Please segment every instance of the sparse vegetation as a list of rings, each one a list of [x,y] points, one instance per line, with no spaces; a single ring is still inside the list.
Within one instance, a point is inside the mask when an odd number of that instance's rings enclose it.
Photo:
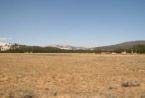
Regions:
[[[120,54],[113,55],[107,54],[103,55],[95,54],[66,54],[62,53],[58,54],[56,53],[44,54],[38,53],[40,54],[1,54],[0,57],[0,98],[99,98],[130,98],[128,97],[135,98],[144,98],[144,94],[142,93],[145,89],[144,84],[145,86],[145,59],[144,61],[145,55],[118,55]],[[13,93],[9,93],[10,90]]]

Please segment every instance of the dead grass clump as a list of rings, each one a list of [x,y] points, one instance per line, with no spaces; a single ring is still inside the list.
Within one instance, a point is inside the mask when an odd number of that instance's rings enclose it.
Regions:
[[[5,97],[8,98],[15,98],[15,96],[13,92],[11,92]]]
[[[112,90],[108,90],[106,91],[105,91],[103,95],[106,97],[104,98],[117,98],[119,97],[115,94],[117,93],[112,92]]]
[[[8,93],[8,95],[4,98],[36,98],[36,96],[33,91],[14,91],[16,92],[12,92]]]
[[[35,95],[33,91],[24,91],[22,94],[22,98],[35,98]]]
[[[141,94],[140,97],[141,98],[145,98],[145,92]]]

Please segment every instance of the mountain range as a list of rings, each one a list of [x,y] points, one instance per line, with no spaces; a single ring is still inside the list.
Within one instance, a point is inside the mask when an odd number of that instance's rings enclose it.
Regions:
[[[13,47],[17,48],[26,47],[34,47],[45,48],[49,49],[47,48],[55,48],[65,50],[97,50],[108,51],[112,51],[118,49],[130,49],[134,47],[134,46],[141,45],[145,45],[145,40],[140,40],[136,41],[130,41],[118,44],[105,46],[97,47],[88,48],[82,47],[77,47],[69,45],[51,45],[43,47],[39,46],[32,46],[17,44],[2,42],[0,42],[0,48],[2,49],[3,47],[3,50],[6,46],[6,50]]]
[[[131,41],[125,42],[118,44],[105,46],[98,47],[92,48],[94,49],[105,50],[112,51],[118,49],[130,49],[136,46],[141,45],[145,45],[145,40],[140,40],[136,41]]]
[[[59,45],[49,45],[49,47],[55,47],[60,49],[71,50],[77,50],[81,49],[82,50],[86,50],[88,48],[83,47],[79,47],[68,45],[61,45],[57,44]]]

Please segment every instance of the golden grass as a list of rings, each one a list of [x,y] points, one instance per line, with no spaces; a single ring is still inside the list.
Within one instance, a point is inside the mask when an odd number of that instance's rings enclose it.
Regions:
[[[15,93],[14,94],[25,91],[32,91],[41,98],[57,98],[55,97],[62,98],[93,98],[108,97],[117,97],[121,98],[125,97],[129,98],[129,97],[133,98],[138,97],[145,91],[145,55],[110,55],[88,54],[0,54],[0,98],[6,98],[2,96],[7,96],[11,92]],[[121,86],[122,82],[126,81],[128,80],[135,80],[140,81],[141,86],[135,87],[125,87],[127,88]]]

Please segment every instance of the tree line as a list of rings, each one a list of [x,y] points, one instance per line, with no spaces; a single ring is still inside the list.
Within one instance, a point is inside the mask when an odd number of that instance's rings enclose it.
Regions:
[[[117,53],[121,53],[125,51],[128,53],[141,53],[139,54],[145,53],[145,45],[137,45],[131,48],[126,49],[118,48],[113,50],[112,48],[112,50],[96,49],[90,49],[82,50],[84,49],[74,50],[69,50],[61,49],[54,47],[45,47],[33,46],[29,46],[21,45],[21,46],[16,44],[14,45],[12,45],[10,49],[5,51],[0,51],[2,53],[100,53],[105,52],[110,53],[114,52]]]

